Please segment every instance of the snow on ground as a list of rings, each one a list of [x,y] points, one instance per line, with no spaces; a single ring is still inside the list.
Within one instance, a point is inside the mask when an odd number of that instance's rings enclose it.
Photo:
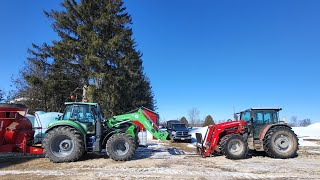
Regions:
[[[299,139],[299,145],[302,146],[320,146],[316,143],[311,141],[306,141],[309,140],[319,140],[320,138],[320,123],[315,123],[305,127],[293,127],[292,129],[297,135]]]
[[[320,123],[314,123],[316,124],[312,124],[306,127],[294,127],[292,128],[294,131],[298,136],[299,137],[306,138],[308,137],[310,139],[320,139]]]

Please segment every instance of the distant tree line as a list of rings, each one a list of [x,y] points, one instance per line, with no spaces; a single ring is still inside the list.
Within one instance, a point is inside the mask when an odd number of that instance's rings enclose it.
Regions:
[[[289,126],[294,127],[300,127],[298,126],[303,127],[305,127],[311,125],[312,121],[311,123],[311,119],[307,118],[298,120],[298,117],[296,116],[292,116],[288,124]]]
[[[197,108],[193,108],[188,111],[188,119],[184,116],[179,119],[180,118],[176,119],[181,121],[179,122],[186,124],[187,126],[200,127],[202,126],[203,127],[215,124],[226,122],[232,119],[224,120],[216,120],[216,123],[213,119],[211,115],[206,116],[204,120],[201,120],[199,114],[200,116],[200,112]],[[312,123],[311,119],[307,118],[298,120],[297,116],[292,116],[290,122],[288,122],[288,125],[294,127],[300,126],[301,127],[305,127],[311,124]],[[165,121],[163,124],[164,128],[166,125]]]

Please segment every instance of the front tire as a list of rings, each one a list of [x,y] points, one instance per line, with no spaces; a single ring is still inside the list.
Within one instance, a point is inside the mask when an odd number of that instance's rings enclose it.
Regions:
[[[279,158],[283,159],[292,158],[296,156],[298,148],[298,139],[295,133],[288,127],[283,126],[279,126],[269,130],[265,136],[264,141],[264,149],[268,156],[275,158]]]
[[[127,161],[131,159],[134,156],[136,148],[136,142],[130,135],[123,133],[118,133],[120,134],[115,134],[110,137],[107,142],[106,147],[107,153],[110,158],[116,161]]]
[[[44,151],[45,156],[49,158],[52,162],[58,163],[63,162],[71,162],[79,160],[85,152],[84,147],[84,142],[82,137],[80,133],[74,128],[73,128],[66,126],[60,126],[48,132],[45,138],[43,143]]]
[[[235,134],[230,134],[232,135],[228,135],[222,138],[221,145],[222,155],[223,153],[226,157],[226,158],[235,160],[247,158],[248,149],[248,145],[247,143],[241,135]]]

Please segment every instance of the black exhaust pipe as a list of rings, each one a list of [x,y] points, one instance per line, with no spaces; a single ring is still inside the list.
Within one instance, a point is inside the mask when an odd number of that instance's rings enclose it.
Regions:
[[[99,117],[96,122],[96,139],[93,145],[93,151],[96,152],[101,152],[102,148],[101,138],[102,134],[102,120],[100,116]]]

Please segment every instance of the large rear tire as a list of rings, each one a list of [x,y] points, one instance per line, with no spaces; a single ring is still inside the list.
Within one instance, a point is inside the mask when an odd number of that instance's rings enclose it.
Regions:
[[[80,133],[74,128],[73,128],[66,126],[60,126],[48,132],[43,142],[44,152],[45,156],[51,160],[51,161],[56,163],[65,162],[71,162],[79,160],[85,152],[84,147],[84,142],[82,137]]]
[[[235,160],[239,159],[243,159],[247,157],[248,149],[248,145],[247,143],[241,135],[235,134],[230,134],[232,135],[228,135],[222,138],[220,143],[222,152],[226,157],[226,158]]]
[[[106,146],[107,153],[110,158],[116,161],[126,161],[130,160],[134,156],[136,148],[136,141],[130,135],[123,133],[119,133],[111,136],[108,140]]]
[[[297,136],[289,127],[283,126],[279,126],[271,129],[267,132],[264,138],[264,149],[268,156],[275,158],[279,158],[283,159],[292,158],[296,156],[298,149],[298,140]]]

